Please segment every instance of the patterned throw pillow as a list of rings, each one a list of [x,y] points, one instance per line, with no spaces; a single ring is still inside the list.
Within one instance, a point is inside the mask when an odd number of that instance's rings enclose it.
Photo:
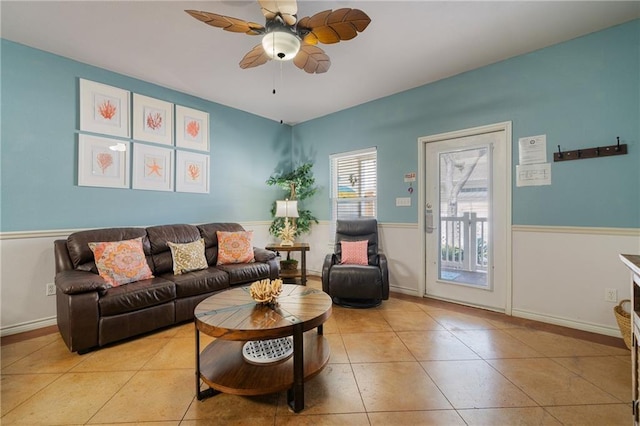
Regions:
[[[255,261],[254,256],[252,239],[253,235],[253,231],[226,232],[222,231],[217,231],[218,247],[218,252],[217,265],[241,263],[250,263]]]
[[[173,270],[175,275],[179,275],[187,272],[205,269],[209,267],[205,256],[205,244],[204,239],[202,239],[190,243],[182,244],[167,242],[167,243],[171,250],[173,261]]]
[[[364,240],[365,241],[341,241],[342,255],[341,260],[341,264],[345,264],[368,265],[368,260],[367,249],[368,241]]]
[[[95,262],[100,276],[106,280],[111,287],[114,287],[144,279],[153,278],[152,272],[147,264],[142,244],[142,237],[134,239],[114,242],[90,242],[88,244],[94,255]]]

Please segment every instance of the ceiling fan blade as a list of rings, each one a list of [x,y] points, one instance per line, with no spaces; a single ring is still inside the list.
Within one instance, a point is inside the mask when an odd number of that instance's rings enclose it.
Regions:
[[[264,50],[262,44],[255,46],[255,47],[243,57],[239,64],[242,69],[250,68],[262,65],[270,59]]]
[[[318,41],[318,39],[314,33],[312,32],[308,32],[307,34],[302,37],[303,44],[304,43],[311,45],[317,45]]]
[[[327,72],[330,67],[331,63],[329,58],[322,49],[316,46],[303,44],[293,61],[296,66],[308,73],[322,73]]]
[[[279,14],[287,25],[292,26],[297,22],[296,13],[297,15],[297,4],[296,0],[258,0],[263,14],[267,20],[272,20]]]
[[[255,35],[264,34],[265,27],[259,24],[217,14],[208,12],[192,10],[185,10],[186,13],[199,20],[209,25],[220,28],[227,31],[240,33],[244,33],[250,35]]]
[[[302,37],[306,44],[316,44],[318,41],[325,44],[329,44],[336,43],[343,40],[349,40],[357,36],[358,32],[364,31],[372,20],[364,12],[358,9],[342,8],[334,11],[330,10],[323,11],[316,14],[311,17],[305,17],[299,20],[297,28],[310,32]]]

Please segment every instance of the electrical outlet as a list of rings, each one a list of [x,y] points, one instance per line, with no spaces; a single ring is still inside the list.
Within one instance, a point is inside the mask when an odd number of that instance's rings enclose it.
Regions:
[[[605,301],[612,302],[617,302],[617,290],[613,288],[605,288]]]
[[[47,283],[46,286],[46,294],[47,296],[51,296],[56,294],[56,288],[54,283]]]

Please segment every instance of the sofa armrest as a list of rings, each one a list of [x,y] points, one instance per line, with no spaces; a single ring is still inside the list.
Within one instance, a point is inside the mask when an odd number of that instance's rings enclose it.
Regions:
[[[110,287],[103,278],[96,274],[89,272],[74,270],[67,270],[56,274],[55,281],[57,290],[65,294],[77,294],[97,291],[98,292],[104,292]]]
[[[271,260],[276,258],[276,256],[275,252],[268,250],[267,250],[263,248],[255,247],[253,248],[254,252],[254,257],[256,262],[261,262],[265,263]]]
[[[68,252],[66,240],[55,240],[54,243],[55,272],[58,273],[67,270],[73,270],[73,264]]]

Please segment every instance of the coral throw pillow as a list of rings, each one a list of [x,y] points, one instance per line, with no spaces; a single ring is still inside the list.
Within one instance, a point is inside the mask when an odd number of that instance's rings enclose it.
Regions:
[[[342,254],[341,257],[341,264],[345,264],[368,265],[368,258],[367,251],[368,241],[341,241]]]
[[[187,272],[205,269],[209,267],[205,255],[205,244],[204,239],[202,239],[190,243],[182,244],[167,242],[167,243],[171,250],[173,262],[173,270],[175,275],[179,275]]]
[[[114,287],[144,279],[153,278],[152,272],[147,264],[142,244],[142,237],[134,239],[114,242],[90,242],[88,244],[94,255],[95,262],[100,276],[107,281],[110,286]]]
[[[233,232],[217,231],[218,247],[218,252],[217,265],[244,263],[249,263],[255,261],[252,241],[253,231],[243,231]]]

